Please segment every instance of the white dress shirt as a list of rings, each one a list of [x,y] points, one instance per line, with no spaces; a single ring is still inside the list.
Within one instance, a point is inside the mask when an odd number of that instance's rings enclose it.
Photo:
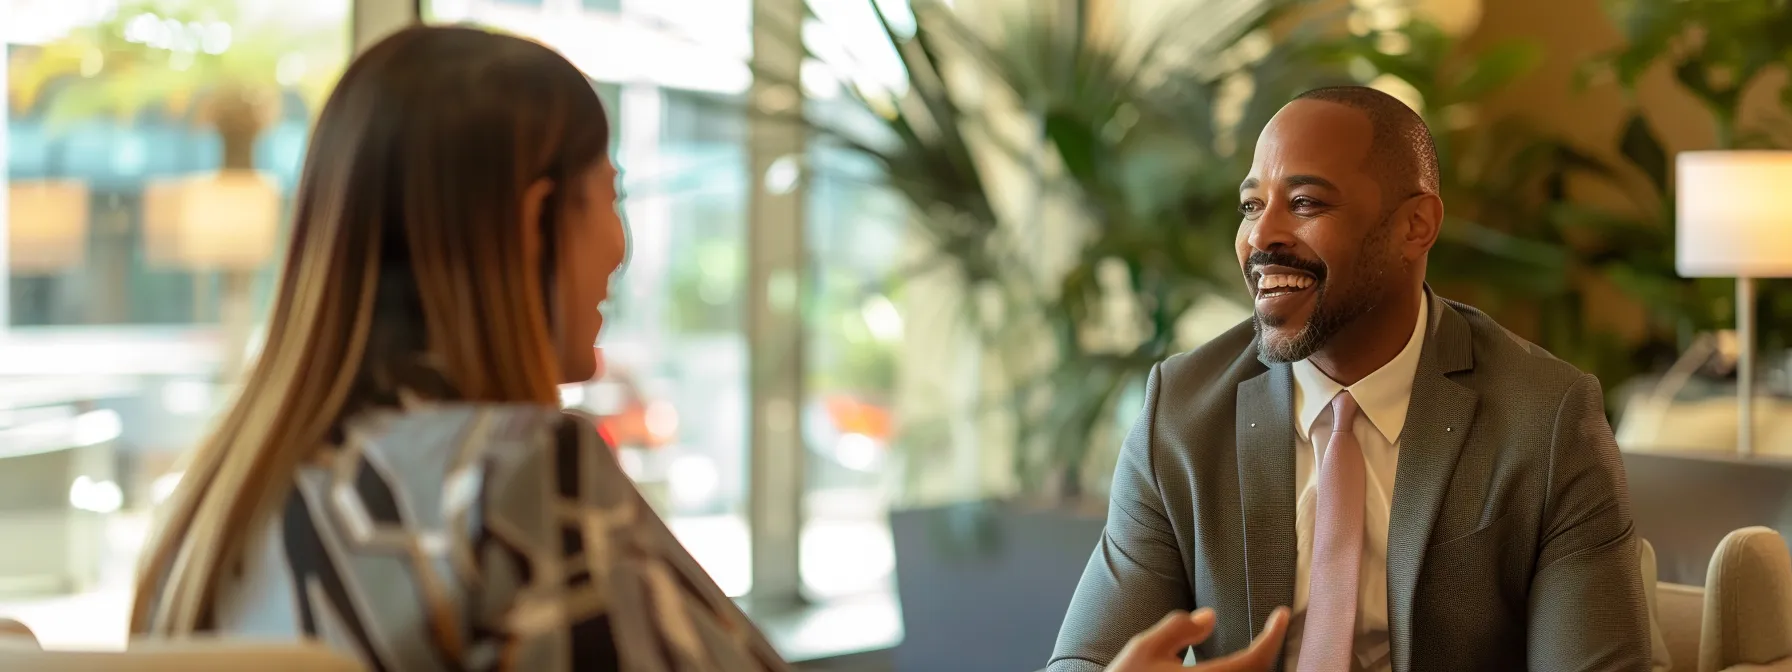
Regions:
[[[1391,506],[1402,431],[1411,398],[1413,381],[1419,362],[1428,315],[1428,297],[1422,297],[1417,321],[1405,346],[1393,359],[1352,386],[1341,386],[1305,359],[1292,364],[1296,434],[1295,456],[1297,563],[1293,616],[1287,638],[1285,670],[1297,669],[1310,589],[1309,583],[1318,495],[1318,468],[1329,441],[1333,424],[1330,403],[1337,394],[1348,389],[1361,409],[1352,426],[1366,464],[1363,556],[1360,567],[1355,670],[1382,672],[1392,670],[1387,606],[1387,552]]]

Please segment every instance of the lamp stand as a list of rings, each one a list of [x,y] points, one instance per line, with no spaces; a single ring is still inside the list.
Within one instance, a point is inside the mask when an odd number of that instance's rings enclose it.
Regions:
[[[1739,426],[1737,448],[1739,457],[1746,459],[1754,455],[1754,429],[1753,409],[1755,362],[1755,291],[1753,279],[1748,277],[1737,277],[1737,296],[1738,380]]]

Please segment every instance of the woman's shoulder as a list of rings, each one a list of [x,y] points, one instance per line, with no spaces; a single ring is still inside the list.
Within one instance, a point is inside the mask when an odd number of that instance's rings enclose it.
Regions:
[[[533,404],[471,403],[433,403],[404,409],[383,409],[362,414],[345,426],[342,448],[336,456],[366,458],[380,466],[388,478],[412,475],[427,479],[477,472],[495,476],[518,470],[539,470],[549,465],[543,461],[559,451],[609,450],[596,432],[592,419]]]
[[[481,403],[443,403],[365,413],[346,426],[342,442],[309,477],[301,475],[301,487],[309,480],[321,496],[326,480],[361,491],[371,489],[385,492],[364,493],[362,498],[408,503],[390,508],[412,512],[406,525],[437,529],[445,533],[451,528],[480,527],[547,532],[541,520],[573,508],[599,509],[633,505],[634,489],[611,450],[596,431],[593,419],[538,405]],[[540,544],[558,542],[558,535],[544,534]]]
[[[346,424],[344,440],[351,444],[400,447],[405,450],[429,449],[436,446],[450,447],[461,452],[464,457],[475,457],[484,448],[542,444],[552,439],[552,434],[574,417],[561,411],[537,404],[507,403],[428,402],[402,408],[381,408],[362,413]]]

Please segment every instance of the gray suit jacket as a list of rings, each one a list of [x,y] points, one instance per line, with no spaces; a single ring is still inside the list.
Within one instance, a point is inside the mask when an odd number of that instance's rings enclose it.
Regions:
[[[1399,456],[1388,544],[1388,604],[1395,671],[1648,670],[1650,659],[1649,628],[1623,468],[1603,407],[1599,381],[1518,338],[1475,309],[1434,297]],[[1194,653],[1203,660],[1244,649],[1276,606],[1292,605],[1296,578],[1293,389],[1290,366],[1261,362],[1247,322],[1199,349],[1161,362],[1150,375],[1145,408],[1123,446],[1114,479],[1106,528],[1077,588],[1048,669],[1052,672],[1099,671],[1133,637],[1173,609],[1215,609],[1218,628]]]

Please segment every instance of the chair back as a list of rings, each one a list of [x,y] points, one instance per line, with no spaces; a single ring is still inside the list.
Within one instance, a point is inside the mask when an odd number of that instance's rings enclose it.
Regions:
[[[1792,555],[1780,534],[1766,527],[1748,527],[1733,531],[1721,541],[1711,560],[1707,577],[1699,665],[1700,672],[1717,672],[1741,666],[1776,665],[1776,669],[1792,665]]]
[[[1700,587],[1659,581],[1656,555],[1653,547],[1646,539],[1638,538],[1641,570],[1650,617],[1652,641],[1652,672],[1696,672],[1699,659],[1704,601],[1704,590]]]

